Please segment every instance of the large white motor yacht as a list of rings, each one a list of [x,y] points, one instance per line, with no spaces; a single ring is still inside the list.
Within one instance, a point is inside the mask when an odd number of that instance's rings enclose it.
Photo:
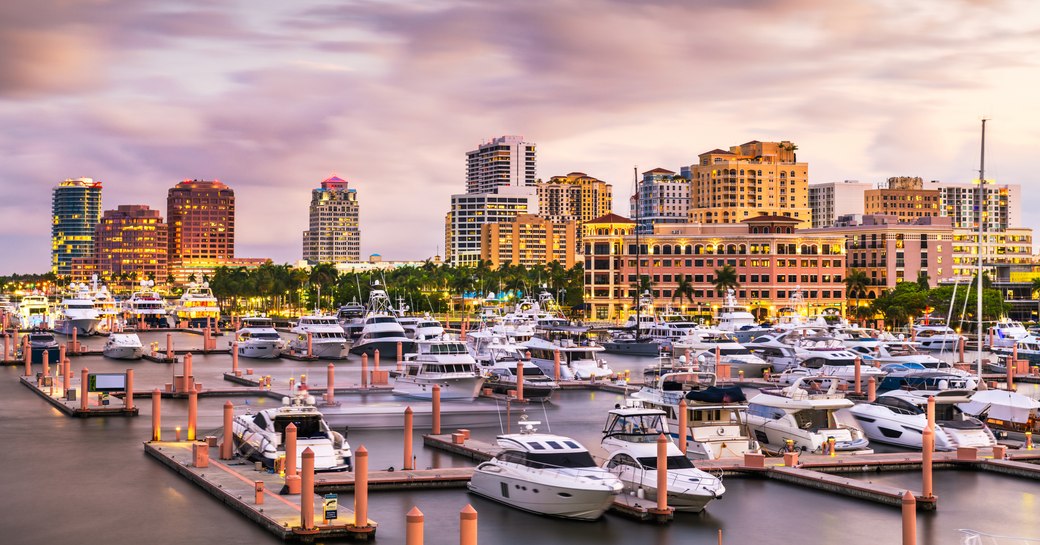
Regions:
[[[137,334],[132,334],[111,333],[108,337],[103,349],[103,356],[114,359],[133,360],[139,359],[143,356],[144,350],[143,344]]]
[[[133,293],[130,298],[124,301],[124,311],[129,315],[129,319],[139,325],[143,323],[153,327],[168,327],[168,314],[165,301],[161,295],[153,290],[154,281],[144,280],[141,284],[141,289]]]
[[[477,466],[468,487],[471,492],[522,510],[550,516],[584,520],[597,520],[612,504],[616,496],[622,492],[623,484],[607,470],[598,467],[585,447],[572,438],[556,435],[535,433],[534,426],[539,422],[521,421],[525,433],[498,435],[497,443],[503,450],[498,456]]]
[[[377,280],[370,291],[368,307],[361,334],[350,348],[350,353],[358,355],[365,354],[373,358],[375,350],[379,350],[381,358],[396,357],[398,343],[401,344],[403,354],[415,353],[415,341],[407,337],[404,329],[398,321],[397,312],[392,308],[389,298]]]
[[[782,452],[788,447],[787,441],[792,441],[795,450],[821,453],[830,438],[835,438],[835,449],[840,452],[855,453],[870,453],[868,441],[860,430],[841,423],[836,416],[836,411],[853,407],[854,403],[837,391],[838,381],[833,379],[801,378],[790,386],[778,389],[768,389],[750,399],[747,416],[749,428],[763,449],[772,452]]]
[[[54,330],[59,333],[71,336],[74,330],[79,335],[91,335],[96,333],[100,319],[86,284],[72,284],[70,293],[64,297],[57,307]]]
[[[890,444],[908,448],[921,449],[923,431],[927,424],[927,406],[929,397],[935,397],[935,450],[948,451],[955,450],[959,447],[991,447],[997,444],[994,434],[979,420],[965,414],[957,404],[970,402],[973,391],[952,389],[943,391],[918,390],[914,391],[895,390],[879,395],[874,403],[855,405],[850,412],[860,427],[871,441]]]
[[[112,295],[105,285],[101,285],[92,291],[93,301],[94,307],[98,314],[99,319],[98,330],[102,332],[108,332],[111,324],[117,331],[121,325],[121,305]]]
[[[655,498],[657,493],[657,439],[662,434],[668,435],[664,411],[644,408],[617,408],[608,412],[608,416],[601,445],[608,453],[608,460],[603,466],[621,480],[627,493],[650,499]],[[721,479],[694,467],[689,458],[669,439],[667,446],[667,504],[679,512],[702,512],[711,500],[721,498],[725,491]]]
[[[47,296],[37,293],[23,296],[18,306],[20,317],[21,328],[35,328],[49,325],[50,321],[49,304]]]
[[[801,326],[779,333],[773,333],[761,336],[747,346],[757,353],[761,354],[773,364],[774,371],[781,372],[796,365],[810,369],[824,376],[841,380],[850,385],[855,382],[855,359],[860,354],[845,347],[841,341],[827,334],[825,330],[815,326]],[[867,365],[863,365],[861,360],[860,373],[863,385],[872,377],[879,381],[885,375],[881,370]]]
[[[297,469],[302,468],[302,453],[309,447],[314,454],[314,466],[316,471],[345,471],[351,468],[351,449],[343,435],[330,428],[314,404],[314,398],[302,390],[290,398],[283,398],[281,407],[262,410],[255,414],[247,413],[235,415],[233,421],[234,438],[237,449],[251,459],[262,462],[266,467],[273,467],[275,460],[285,455],[285,429],[290,423],[295,425],[297,430]]]
[[[993,348],[1013,348],[1016,342],[1026,339],[1029,335],[1028,330],[1019,322],[1004,318],[993,325]]]
[[[426,313],[423,317],[418,320],[415,327],[414,339],[418,341],[440,338],[445,332],[441,323],[430,314]]]
[[[554,359],[556,350],[560,351],[560,374],[561,380],[576,380],[602,379],[610,377],[613,372],[599,355],[604,351],[604,347],[592,341],[584,340],[577,341],[568,337],[561,337],[555,342],[546,339],[535,337],[521,344],[525,351],[529,351],[532,356],[532,362],[540,368],[546,375],[554,376]]]
[[[306,355],[308,351],[308,334],[310,337],[312,356],[322,359],[340,359],[344,357],[347,349],[347,343],[343,329],[333,316],[319,315],[301,316],[291,331],[295,336],[289,341],[289,348],[296,353]]]
[[[541,402],[549,400],[552,394],[559,386],[552,378],[544,374],[542,370],[524,357],[524,353],[515,345],[495,344],[490,347],[490,359],[483,369],[487,376],[484,386],[499,394],[508,394],[511,390],[516,390],[519,382],[519,374],[518,370],[522,365],[523,373],[523,395],[526,400],[537,402]]]
[[[220,318],[220,308],[207,281],[200,284],[191,283],[187,286],[184,292],[178,300],[174,308],[174,313],[178,322],[186,321],[189,327],[206,327],[211,320],[213,325],[217,324]]]
[[[753,332],[758,330],[758,322],[746,306],[738,305],[736,299],[734,289],[728,289],[723,304],[719,309],[716,318],[716,328],[733,334],[738,341],[743,343],[751,340],[755,337]]]
[[[271,319],[266,317],[245,317],[241,319],[242,326],[236,333],[239,356],[249,358],[266,359],[277,358],[284,348],[285,344],[274,327]]]
[[[956,331],[944,324],[915,324],[913,327],[913,340],[918,343],[921,348],[927,350],[950,351],[957,350],[961,337]]]
[[[699,328],[690,330],[686,335],[673,344],[675,354],[681,354],[688,349],[697,357],[704,356],[705,361],[714,363],[716,352],[720,362],[730,365],[732,375],[737,376],[742,370],[745,377],[762,377],[765,370],[771,368],[772,364],[754,353],[748,348],[737,342],[731,333],[716,329]]]
[[[479,371],[475,359],[470,355],[462,342],[449,339],[418,341],[418,352],[406,362],[405,370],[395,378],[393,394],[424,399],[432,398],[433,385],[439,385],[441,399],[450,400],[473,400],[478,396],[485,379]]]
[[[10,327],[16,328],[20,329],[21,323],[21,317],[15,304],[11,302],[10,298],[4,295],[0,295],[0,313],[8,317],[8,323]]]

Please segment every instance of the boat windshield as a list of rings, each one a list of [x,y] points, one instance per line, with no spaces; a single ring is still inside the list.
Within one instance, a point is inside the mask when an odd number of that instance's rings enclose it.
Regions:
[[[321,426],[322,420],[320,415],[315,414],[313,415],[279,415],[275,416],[274,424],[276,433],[283,434],[287,426],[291,423],[295,424],[297,431],[297,435],[298,439],[319,438],[327,436]]]
[[[585,451],[574,451],[570,452],[560,452],[528,453],[525,460],[525,465],[529,467],[538,468],[591,468],[597,465],[592,458],[589,452]]]
[[[684,455],[667,456],[667,470],[680,469],[688,469],[694,467],[691,461]],[[646,469],[657,469],[657,457],[641,457],[636,460]]]
[[[279,340],[280,336],[275,332],[257,332],[251,334],[251,338],[257,339],[270,340]]]
[[[603,432],[609,436],[623,436],[626,441],[634,442],[655,443],[659,434],[664,433],[660,414],[612,414],[607,429]]]
[[[525,365],[523,366],[525,378],[528,378],[534,376],[544,376],[544,374],[540,368],[536,366],[532,365]],[[515,367],[509,369],[510,373],[515,376],[517,375],[517,371]]]

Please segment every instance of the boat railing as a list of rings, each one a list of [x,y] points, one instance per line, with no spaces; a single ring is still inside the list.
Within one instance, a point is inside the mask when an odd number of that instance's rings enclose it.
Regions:
[[[1033,538],[995,535],[969,529],[957,529],[962,535],[960,543],[963,545],[1029,545],[1040,544],[1040,539]]]

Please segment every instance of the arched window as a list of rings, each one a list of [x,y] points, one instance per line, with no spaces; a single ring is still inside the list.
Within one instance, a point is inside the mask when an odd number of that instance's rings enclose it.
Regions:
[[[736,245],[732,244],[728,244],[726,248],[726,253],[731,255],[736,253]]]
[[[664,255],[671,255],[672,253],[672,246],[670,245],[663,245],[662,249]]]
[[[704,250],[704,246],[699,244],[698,244],[693,247],[693,253],[696,255],[700,255],[705,253]]]

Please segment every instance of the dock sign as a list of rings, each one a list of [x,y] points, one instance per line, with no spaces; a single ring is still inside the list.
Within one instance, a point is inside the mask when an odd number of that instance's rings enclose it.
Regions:
[[[324,520],[333,520],[337,519],[338,499],[338,494],[325,494],[323,502]]]

